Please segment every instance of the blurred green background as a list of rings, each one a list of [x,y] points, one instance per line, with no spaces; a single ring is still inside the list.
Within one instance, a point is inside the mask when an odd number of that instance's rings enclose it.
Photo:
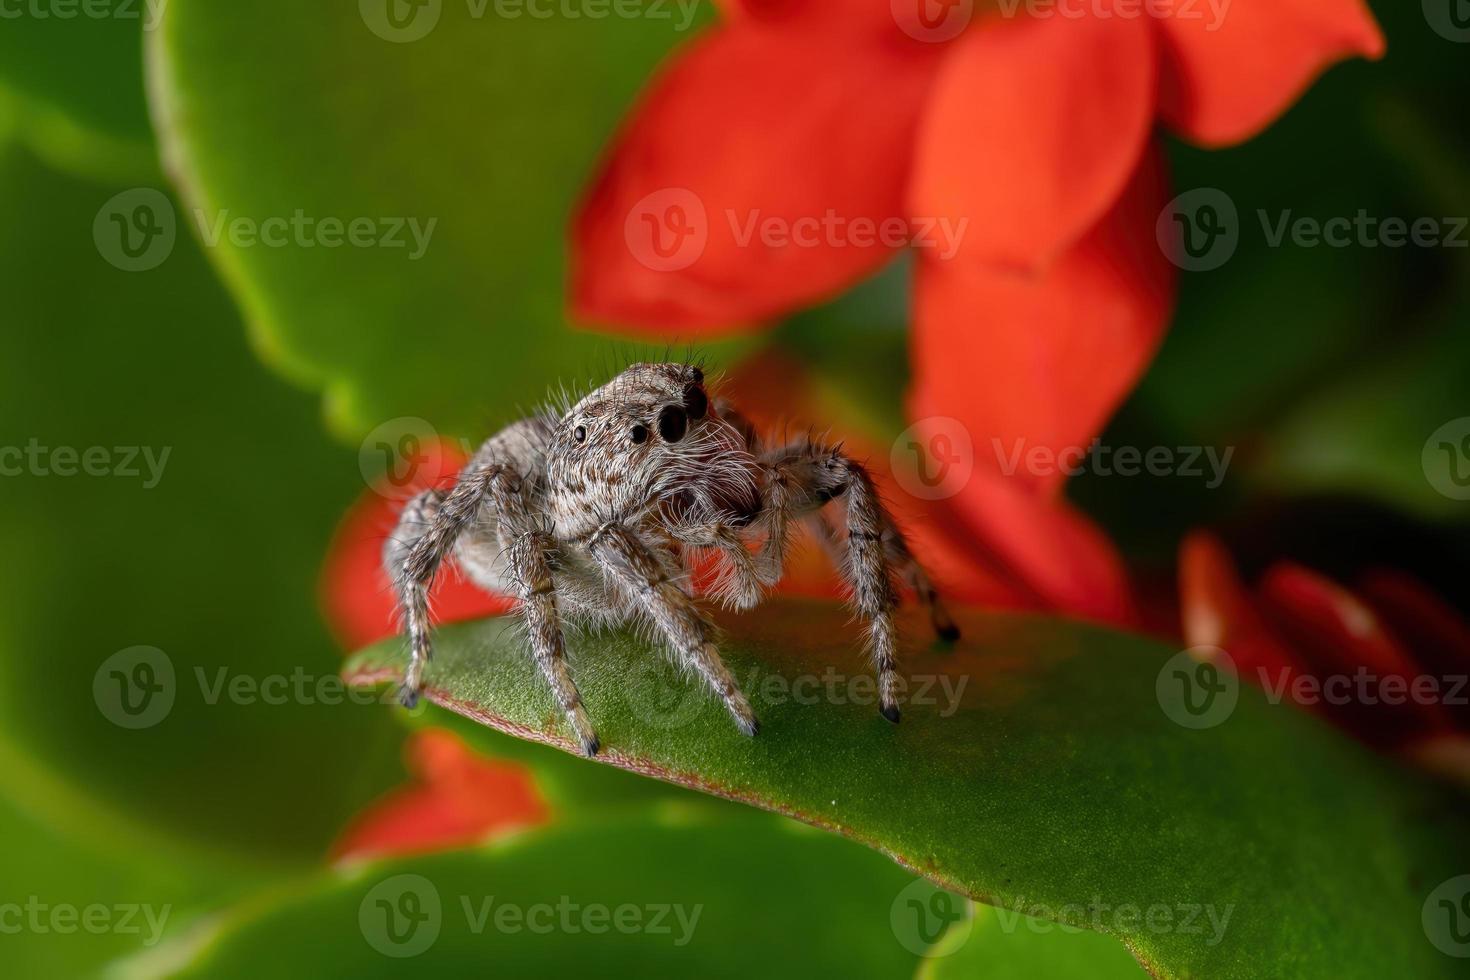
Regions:
[[[690,35],[656,19],[472,21],[456,3],[421,44],[387,44],[367,30],[354,2],[171,0],[158,23],[145,3],[112,0],[105,15],[0,20],[0,260],[6,343],[0,362],[0,445],[169,448],[162,479],[24,474],[0,479],[0,536],[8,555],[0,603],[0,901],[38,895],[78,904],[159,900],[173,905],[168,935],[183,935],[203,914],[310,877],[351,815],[402,779],[402,727],[378,705],[216,703],[181,695],[163,724],[127,731],[98,712],[93,679],[108,656],[139,644],[164,650],[179,678],[283,675],[334,676],[341,658],[317,607],[317,575],[336,522],[364,489],[356,451],[363,434],[394,416],[423,416],[447,435],[481,438],[556,379],[593,374],[628,343],[568,328],[562,311],[565,218],[599,150],[655,64]],[[1470,411],[1470,249],[1272,248],[1248,218],[1236,257],[1218,271],[1183,276],[1179,311],[1156,363],[1103,437],[1110,444],[1239,446],[1226,486],[1217,492],[1180,479],[1076,480],[1069,492],[1148,574],[1167,576],[1180,534],[1205,523],[1228,528],[1248,567],[1285,554],[1335,573],[1371,557],[1413,570],[1463,610],[1470,567],[1466,510],[1425,480],[1419,452],[1431,431]],[[1171,143],[1175,188],[1224,188],[1243,213],[1470,215],[1467,47],[1431,31],[1418,4],[1375,3],[1389,56],[1335,68],[1265,135],[1237,149],[1207,153]],[[788,969],[818,969],[830,945],[885,976],[913,971],[917,958],[891,943],[825,932],[864,900],[902,887],[907,873],[852,844],[677,796],[697,817],[662,816],[704,848],[730,902],[780,924],[802,913],[810,942]],[[882,445],[903,429],[906,276],[893,269],[828,307],[799,315],[764,338],[710,346],[718,364],[776,344],[865,411],[861,421]],[[384,249],[270,249],[205,244],[167,172],[188,171],[190,204],[242,214],[439,215],[433,246],[418,262]],[[22,932],[0,936],[10,976],[81,976],[148,949],[137,934]],[[162,192],[176,214],[176,240],[161,263],[137,272],[117,267],[93,229],[115,195],[143,187]],[[576,836],[528,843],[508,856],[527,880],[564,860],[604,888],[608,852],[624,851],[631,874],[658,871],[658,836],[634,820],[603,842]],[[614,969],[594,942],[570,952],[505,952],[517,969]],[[291,948],[294,904],[243,915]],[[314,908],[345,900],[314,878],[289,901]],[[699,822],[749,820],[742,846]],[[231,972],[235,947],[223,947],[209,976]],[[317,971],[352,968],[321,948]],[[473,867],[443,857],[445,874],[473,875]]]

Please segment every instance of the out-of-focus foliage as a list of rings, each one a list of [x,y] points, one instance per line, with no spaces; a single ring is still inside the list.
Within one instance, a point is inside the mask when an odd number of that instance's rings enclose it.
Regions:
[[[316,859],[349,814],[397,774],[398,729],[378,705],[330,704],[337,656],[314,606],[314,571],[341,505],[359,486],[354,456],[324,435],[312,397],[292,390],[250,359],[234,312],[187,235],[157,269],[130,274],[108,264],[93,241],[93,218],[119,187],[84,183],[50,171],[13,145],[0,161],[0,263],[6,270],[6,356],[0,359],[0,415],[15,446],[39,450],[21,474],[0,481],[0,533],[13,563],[0,597],[0,743],[17,758],[0,790],[45,815],[51,793],[26,779],[31,764],[61,778],[94,804],[60,799],[49,819],[109,839],[134,830],[158,846],[217,852],[227,865],[278,866]],[[171,710],[153,726],[129,730],[109,721],[93,692],[108,657],[139,644],[157,648],[173,663],[175,696]],[[230,684],[305,677],[307,697],[233,696]],[[105,475],[88,475],[52,451],[105,448]]]

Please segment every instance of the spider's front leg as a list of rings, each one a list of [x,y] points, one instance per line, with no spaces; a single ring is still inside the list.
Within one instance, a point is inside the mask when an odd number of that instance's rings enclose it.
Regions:
[[[632,597],[666,639],[678,657],[695,670],[722,699],[739,728],[747,735],[756,735],[760,727],[749,704],[710,640],[712,628],[691,597],[669,578],[666,564],[626,525],[614,522],[601,526],[587,541],[588,550],[605,574]]]
[[[519,608],[527,623],[533,655],[586,755],[596,754],[598,741],[566,664],[562,632],[556,606],[548,556],[555,547],[551,535],[530,518],[519,473],[483,449],[463,470],[454,488],[447,495],[431,490],[413,500],[400,519],[399,527],[385,548],[384,557],[396,582],[410,640],[410,659],[399,699],[410,708],[418,701],[425,668],[432,655],[427,595],[437,571],[463,534],[481,517],[494,519],[509,562]]]
[[[852,591],[851,604],[867,620],[870,651],[878,678],[880,711],[890,722],[899,722],[900,710],[897,702],[896,629],[893,616],[898,604],[896,572],[901,571],[930,610],[935,629],[944,640],[958,639],[958,630],[884,505],[867,470],[836,447],[807,442],[775,451],[765,459],[773,488],[780,487],[782,499],[773,518],[784,524],[787,515],[819,517],[819,509],[832,499],[846,499],[846,551],[837,564]],[[816,525],[832,550],[837,550],[834,529],[822,519]]]

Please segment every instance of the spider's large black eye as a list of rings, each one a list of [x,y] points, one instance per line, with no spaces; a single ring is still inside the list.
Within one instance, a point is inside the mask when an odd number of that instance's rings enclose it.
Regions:
[[[684,397],[684,406],[689,418],[695,420],[703,419],[708,409],[708,398],[702,387],[695,385],[686,389]]]
[[[648,439],[649,431],[644,425],[634,425],[630,431],[630,438],[634,444],[642,444]]]
[[[577,443],[581,443],[585,441],[587,433],[585,427],[578,425],[574,431],[574,438]]]
[[[684,409],[676,406],[666,406],[660,411],[657,421],[659,433],[664,441],[672,443],[677,442],[683,438],[687,430],[687,424],[688,420]]]

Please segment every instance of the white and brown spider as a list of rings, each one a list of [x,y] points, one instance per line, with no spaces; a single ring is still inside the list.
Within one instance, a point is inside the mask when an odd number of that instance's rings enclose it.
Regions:
[[[790,523],[807,518],[834,553],[851,593],[851,605],[867,624],[868,643],[878,677],[881,714],[898,722],[894,612],[900,575],[928,607],[938,635],[952,641],[959,632],[879,497],[867,471],[836,447],[811,439],[766,449],[732,406],[708,398],[701,369],[684,363],[635,364],[558,416],[548,413],[519,420],[486,441],[464,467],[451,491],[427,490],[409,501],[384,549],[383,562],[396,586],[410,643],[410,658],[401,694],[406,706],[416,703],[431,650],[427,592],[440,565],[450,556],[482,588],[515,597],[527,628],[532,653],[586,754],[594,754],[600,744],[566,664],[561,617],[602,624],[633,623],[651,628],[680,663],[698,673],[721,698],[743,733],[757,734],[758,720],[713,645],[714,630],[690,587],[690,551],[714,550],[719,570],[711,595],[738,609],[754,606],[781,577]],[[845,535],[825,519],[821,510],[834,500],[845,506]]]

